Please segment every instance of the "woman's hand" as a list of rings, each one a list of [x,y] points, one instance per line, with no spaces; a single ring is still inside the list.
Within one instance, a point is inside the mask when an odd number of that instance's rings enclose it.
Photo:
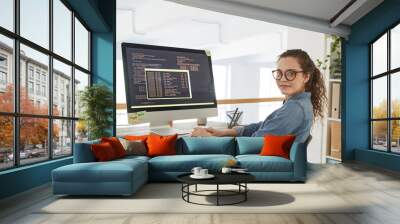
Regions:
[[[210,128],[206,128],[206,129],[212,136],[221,137],[225,135],[225,131],[223,130],[216,129],[209,127]]]
[[[209,132],[208,132],[206,128],[196,127],[195,127],[191,134],[192,137],[209,137],[213,135]]]
[[[205,137],[214,136],[218,137],[229,136],[237,136],[237,134],[236,130],[232,129],[222,129],[224,130],[219,129],[215,129],[210,127],[209,128],[195,127],[191,134],[192,137]]]

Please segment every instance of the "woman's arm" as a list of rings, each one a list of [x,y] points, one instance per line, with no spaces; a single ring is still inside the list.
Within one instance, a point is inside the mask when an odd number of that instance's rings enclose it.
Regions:
[[[276,114],[272,119],[267,120],[265,124],[260,128],[254,132],[253,132],[251,136],[256,137],[262,137],[267,134],[280,135],[286,135],[296,133],[303,123],[305,118],[304,110],[300,104],[296,102],[288,102],[285,109]]]
[[[229,129],[222,129],[208,128],[196,127],[191,134],[191,136],[196,137],[216,136],[217,137],[230,136],[234,137],[239,136],[251,136],[255,131],[259,129],[262,124],[262,122],[257,122],[259,123],[255,123],[244,126],[239,126]]]

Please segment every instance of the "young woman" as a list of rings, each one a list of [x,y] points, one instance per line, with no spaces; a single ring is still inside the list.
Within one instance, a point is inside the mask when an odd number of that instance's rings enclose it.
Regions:
[[[240,126],[229,129],[220,130],[211,128],[195,128],[191,136],[246,136],[261,137],[267,134],[278,135],[286,135],[291,134],[296,136],[296,141],[304,142],[310,134],[311,127],[315,118],[323,118],[323,112],[326,100],[326,92],[324,82],[322,75],[309,56],[304,50],[296,49],[288,50],[279,56],[277,64],[277,69],[271,72],[281,92],[285,97],[284,105],[272,113],[262,122],[250,124],[246,126]]]

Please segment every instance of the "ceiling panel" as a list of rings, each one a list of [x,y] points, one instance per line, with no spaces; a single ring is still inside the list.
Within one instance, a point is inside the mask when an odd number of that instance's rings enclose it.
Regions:
[[[235,0],[224,0],[227,1],[232,2],[270,9],[304,16],[314,18],[325,20],[329,20],[338,12],[350,2],[351,0],[296,0]]]

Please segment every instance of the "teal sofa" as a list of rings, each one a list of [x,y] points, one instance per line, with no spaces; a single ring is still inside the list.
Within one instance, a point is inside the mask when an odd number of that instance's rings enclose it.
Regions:
[[[228,160],[236,160],[242,168],[247,168],[249,172],[255,176],[257,182],[304,182],[306,178],[307,155],[306,150],[310,137],[306,143],[295,142],[292,146],[289,159],[273,156],[262,156],[258,155],[263,145],[263,137],[207,137],[199,138],[189,137],[183,137],[178,139],[176,146],[177,155],[167,156],[159,156],[151,158],[146,156],[128,156],[121,159],[105,162],[96,162],[90,148],[91,144],[99,142],[95,141],[75,144],[74,163],[52,170],[52,185],[54,194],[81,195],[132,195],[142,186],[148,182],[176,181],[176,177],[181,174],[190,172],[193,167],[199,166],[208,169],[212,172],[218,172],[226,165]]]

